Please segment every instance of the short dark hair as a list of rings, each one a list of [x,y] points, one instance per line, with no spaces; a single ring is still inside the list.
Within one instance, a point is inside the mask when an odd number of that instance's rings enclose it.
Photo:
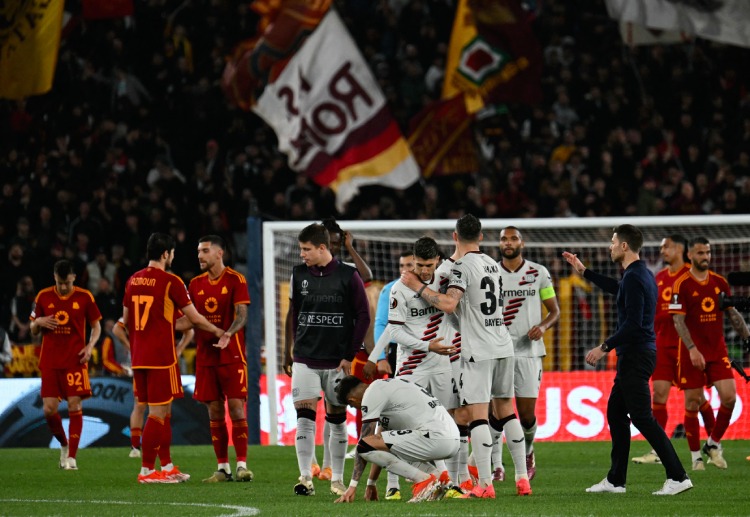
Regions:
[[[152,233],[147,242],[147,260],[152,261],[150,260],[158,261],[165,252],[168,252],[174,249],[176,245],[173,237],[167,234],[161,233]]]
[[[313,223],[304,228],[298,235],[298,242],[309,242],[316,246],[324,245],[330,250],[330,236],[329,232],[323,224]]]
[[[223,238],[217,235],[207,235],[198,239],[198,243],[210,242],[212,246],[215,245],[221,249],[225,251],[225,243]]]
[[[403,250],[399,255],[399,258],[402,258],[412,256],[414,255],[414,253],[413,249]]]
[[[482,225],[478,218],[471,214],[466,214],[457,220],[455,229],[459,239],[463,242],[478,242],[482,229]]]
[[[666,238],[670,240],[674,243],[683,246],[683,262],[690,262],[687,255],[688,247],[688,241],[683,235],[678,233],[674,233],[667,236]]]
[[[700,236],[694,238],[689,241],[689,248],[693,248],[694,246],[698,244],[705,245],[710,245],[709,241],[706,237]]]
[[[431,259],[442,256],[440,250],[436,241],[432,237],[423,236],[416,241],[414,245],[413,254],[416,257],[424,259]]]
[[[353,390],[363,382],[352,374],[343,378],[339,383],[335,390],[337,394],[337,398],[339,402],[342,406],[348,405],[348,400],[350,392]]]
[[[617,237],[620,242],[626,242],[633,253],[638,253],[642,247],[643,243],[643,234],[638,228],[633,225],[627,224],[622,224],[613,228],[613,233],[617,234]]]
[[[54,265],[54,274],[62,279],[66,279],[70,275],[76,275],[71,261],[65,259],[57,261]]]
[[[344,232],[334,217],[330,217],[322,219],[321,224],[328,230],[329,234],[335,233],[343,235]]]
[[[518,227],[510,225],[508,226],[503,227],[500,232],[501,233],[506,230],[515,230],[518,234],[521,239],[522,240],[523,240],[523,236],[521,231]]]

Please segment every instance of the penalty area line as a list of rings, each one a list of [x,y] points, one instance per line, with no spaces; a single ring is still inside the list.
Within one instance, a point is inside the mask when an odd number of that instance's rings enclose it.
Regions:
[[[235,505],[202,503],[172,502],[137,502],[106,500],[78,500],[56,499],[31,499],[9,498],[0,498],[0,503],[19,503],[82,504],[90,503],[110,505],[128,505],[126,506],[139,505],[168,506],[187,507],[218,508],[229,510],[233,510],[233,513],[222,514],[216,517],[238,517],[255,516],[260,515],[260,509],[253,507]]]

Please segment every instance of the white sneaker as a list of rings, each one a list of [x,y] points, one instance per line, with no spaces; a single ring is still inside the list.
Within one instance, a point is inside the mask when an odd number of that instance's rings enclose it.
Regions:
[[[626,493],[626,486],[616,486],[611,483],[605,478],[602,481],[586,489],[586,493]]]
[[[65,470],[78,470],[76,458],[72,458],[68,457],[66,463]]]
[[[661,464],[661,461],[659,457],[655,452],[656,451],[651,450],[650,452],[642,456],[632,458],[632,462],[638,464]]]
[[[131,449],[129,453],[129,457],[132,458],[139,458],[141,457],[141,453],[140,449],[135,448],[131,447]]]
[[[67,462],[69,453],[69,446],[67,445],[65,446],[61,446],[60,451],[60,457],[59,468],[64,470],[67,466]]]
[[[683,481],[676,481],[671,479],[667,479],[664,484],[661,490],[653,492],[653,495],[677,495],[694,487],[690,479],[686,477]]]

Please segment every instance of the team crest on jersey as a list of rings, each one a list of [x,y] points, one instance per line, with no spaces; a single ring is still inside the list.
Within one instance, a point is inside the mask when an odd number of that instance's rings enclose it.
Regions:
[[[460,270],[458,270],[452,269],[451,272],[456,278],[461,279],[462,274]],[[457,265],[459,265],[462,263],[460,262],[456,262]]]
[[[227,288],[224,286],[223,285],[221,292],[221,294],[227,294],[228,292]]]
[[[301,290],[300,294],[305,297],[308,293],[309,282],[307,280],[303,280],[301,286]]]
[[[395,309],[398,305],[397,299],[394,297],[392,297],[391,300],[390,305],[390,309]]]
[[[80,309],[80,307],[78,303],[77,302],[73,302],[72,307],[74,309]]]
[[[534,282],[536,277],[535,275],[531,273],[528,273],[524,275],[523,280],[526,283],[532,283]]]
[[[360,409],[362,413],[363,414],[367,414],[368,410],[368,406],[362,405]]]

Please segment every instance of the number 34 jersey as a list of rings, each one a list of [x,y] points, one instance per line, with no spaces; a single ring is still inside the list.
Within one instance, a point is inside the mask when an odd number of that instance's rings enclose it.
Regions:
[[[468,252],[452,266],[449,288],[457,288],[465,292],[456,309],[462,341],[461,355],[464,361],[474,360],[475,361],[509,357],[514,355],[513,344],[510,334],[504,324],[503,307],[502,282],[498,263],[482,252]]]

